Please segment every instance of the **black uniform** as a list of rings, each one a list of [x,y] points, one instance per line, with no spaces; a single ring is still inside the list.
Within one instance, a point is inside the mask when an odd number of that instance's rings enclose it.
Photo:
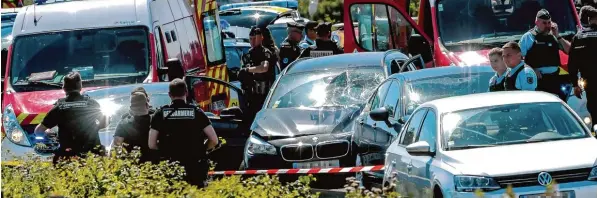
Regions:
[[[260,65],[263,61],[269,61],[269,67],[267,73],[255,74],[247,72],[249,71],[241,70],[239,73],[239,78],[242,87],[246,92],[249,104],[247,105],[251,111],[248,115],[252,115],[259,111],[263,105],[265,99],[275,80],[274,55],[271,51],[266,48],[262,46],[257,46],[259,47],[251,48],[243,57],[243,62],[249,65],[244,68]]]
[[[574,86],[578,86],[578,71],[585,82],[584,89],[586,94],[587,108],[590,114],[594,124],[596,124],[597,118],[597,77],[595,76],[597,73],[597,63],[595,63],[595,55],[597,55],[597,25],[592,25],[591,27],[580,32],[574,37],[571,48],[569,59],[569,66],[570,79]]]
[[[69,94],[65,98],[59,99],[43,120],[42,125],[46,127],[51,128],[58,126],[58,132],[60,147],[56,152],[54,158],[54,164],[60,158],[66,158],[74,156],[84,156],[88,151],[100,155],[104,155],[104,149],[100,141],[98,131],[106,125],[106,118],[101,112],[99,103],[85,95],[74,92]]]
[[[206,185],[205,182],[209,167],[206,156],[206,146],[204,143],[206,136],[202,129],[212,124],[201,109],[193,105],[186,104],[184,100],[174,100],[171,105],[164,106],[155,113],[151,123],[151,128],[159,131],[158,139],[159,143],[158,147],[162,156],[168,160],[175,161],[179,161],[186,171],[185,180],[190,184],[202,187]]]
[[[496,74],[491,80],[489,88],[490,92],[503,91],[505,91],[505,88],[506,76],[503,76],[501,80],[499,78]]]
[[[124,143],[128,145],[123,146],[128,152],[132,151],[135,147],[139,147],[141,153],[140,162],[151,161],[157,158],[152,157],[152,153],[148,146],[148,138],[151,121],[151,115],[155,113],[155,110],[151,109],[148,115],[138,116],[134,116],[128,113],[123,115],[121,120],[118,124],[115,131],[115,136],[124,138]]]
[[[281,72],[283,70],[291,63],[299,57],[301,52],[301,48],[299,46],[299,42],[301,41],[294,41],[287,37],[281,44],[280,53],[279,52],[280,61],[279,63]],[[303,31],[301,30],[305,27],[295,22],[290,22],[287,24],[288,28],[295,28],[297,32],[298,31]]]

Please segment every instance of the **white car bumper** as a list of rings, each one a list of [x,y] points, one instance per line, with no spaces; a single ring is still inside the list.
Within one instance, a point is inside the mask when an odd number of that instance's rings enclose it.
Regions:
[[[559,192],[568,191],[573,191],[574,195],[570,198],[578,197],[576,198],[593,197],[597,197],[597,181],[583,181],[581,182],[574,182],[568,183],[558,184],[557,188]],[[531,187],[527,187],[513,188],[513,191],[516,195],[516,197],[520,197],[522,195],[531,195],[542,194],[546,192],[546,187],[540,186],[533,186]],[[459,192],[451,191],[447,197],[460,198],[475,198],[479,197],[474,193],[468,192]],[[497,191],[485,192],[484,195],[485,198],[501,198],[505,195],[506,189],[502,189]]]

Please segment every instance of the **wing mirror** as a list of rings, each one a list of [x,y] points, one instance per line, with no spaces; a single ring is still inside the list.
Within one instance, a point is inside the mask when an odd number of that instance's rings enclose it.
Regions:
[[[398,119],[398,121],[399,123],[405,125],[403,124],[407,124],[406,123],[409,118],[409,116],[404,116]]]
[[[236,106],[235,107],[231,107],[223,109],[220,113],[220,118],[228,120],[234,120],[232,119],[242,120],[243,114],[243,112],[240,107]]]
[[[371,111],[369,115],[375,121],[383,121],[389,126],[393,125],[389,122],[389,115],[390,113],[386,107],[382,107]]]
[[[167,60],[165,67],[163,67],[158,69],[158,75],[162,75],[167,74],[168,76],[168,80],[170,81],[176,78],[178,78],[182,79],[184,75],[184,73],[181,61],[177,58],[172,58]]]
[[[409,154],[413,156],[433,156],[434,154],[435,153],[431,151],[431,147],[430,146],[427,142],[423,141],[419,141],[419,142],[414,143],[407,146],[406,149]]]

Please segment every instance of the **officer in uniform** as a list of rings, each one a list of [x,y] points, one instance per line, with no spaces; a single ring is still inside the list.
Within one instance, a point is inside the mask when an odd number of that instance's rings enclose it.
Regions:
[[[201,187],[206,186],[206,180],[209,167],[206,156],[208,151],[216,147],[219,143],[216,133],[205,113],[199,108],[193,105],[187,104],[186,100],[188,91],[186,83],[182,80],[177,78],[171,81],[169,85],[169,95],[172,101],[171,105],[166,105],[157,110],[151,122],[148,143],[149,148],[153,150],[159,150],[166,160],[177,161],[184,167],[186,173],[185,179],[189,184]],[[207,143],[203,144],[205,139],[207,139]]]
[[[490,79],[489,86],[490,92],[500,91],[504,91],[505,89],[505,85],[504,87],[505,81],[505,74],[508,68],[507,67],[504,62],[504,60],[502,56],[504,51],[500,48],[493,48],[488,54],[488,55],[492,69],[497,73]]]
[[[158,158],[153,156],[148,147],[148,139],[151,117],[156,112],[149,106],[149,98],[144,87],[136,87],[131,93],[130,101],[131,101],[129,112],[124,114],[121,119],[116,128],[112,147],[123,146],[130,153],[135,147],[139,147],[141,153],[140,160],[141,163],[157,159]]]
[[[284,70],[287,66],[299,57],[301,52],[301,49],[298,45],[302,38],[302,30],[304,27],[303,25],[295,22],[288,22],[287,25],[288,26],[287,30],[288,36],[281,44],[280,54],[279,55],[281,60],[279,64],[280,66],[280,71]]]
[[[520,47],[517,43],[513,42],[509,42],[503,46],[503,58],[506,65],[509,69],[506,73],[504,83],[504,91],[523,90],[527,90],[532,91],[536,90],[537,86],[537,77],[533,69],[529,66],[522,60],[522,56]]]
[[[82,89],[82,80],[79,72],[70,72],[63,78],[63,89],[66,94],[66,98],[59,99],[40,124],[35,129],[35,133],[40,135],[46,133],[50,133],[49,129],[58,126],[58,141],[60,145],[54,156],[53,161],[55,165],[59,159],[67,159],[75,156],[84,157],[86,153],[91,152],[100,155],[104,155],[104,149],[101,144],[98,132],[107,125],[107,119],[101,112],[99,103],[87,96],[80,93]]]
[[[578,82],[578,74],[579,72],[584,81],[584,88],[587,98],[587,108],[595,125],[597,119],[597,77],[594,76],[597,74],[597,65],[594,60],[597,50],[597,9],[589,6],[591,8],[585,8],[583,6],[586,18],[588,16],[589,28],[583,30],[575,36],[572,43],[572,47],[569,58],[569,69],[571,81],[574,87],[574,92],[577,97],[581,99],[581,88]]]
[[[537,13],[535,22],[536,26],[531,30],[523,35],[519,43],[522,55],[525,57],[525,62],[534,69],[539,80],[537,90],[551,93],[559,96],[562,100],[566,101],[570,90],[565,88],[570,85],[569,80],[568,73],[559,67],[561,65],[559,52],[561,48],[567,54],[570,48],[570,43],[561,37],[558,31],[557,24],[551,21],[551,17],[548,11],[543,9]]]
[[[311,46],[315,45],[315,41],[317,38],[317,30],[318,22],[314,21],[309,21],[305,26],[304,32],[305,32],[306,37],[299,43],[299,47],[303,50],[308,48]]]
[[[327,23],[322,23],[317,26],[317,33],[318,37],[316,40],[315,45],[305,49],[302,51],[300,56],[301,58],[306,57],[316,57],[325,56],[333,54],[333,55],[338,54],[342,54],[343,52],[338,46],[338,44],[330,39],[331,37],[331,24],[326,22]],[[317,53],[311,53],[315,51]]]

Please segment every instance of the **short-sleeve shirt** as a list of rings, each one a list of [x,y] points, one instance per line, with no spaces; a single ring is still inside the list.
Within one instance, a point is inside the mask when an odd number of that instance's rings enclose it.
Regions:
[[[44,127],[51,128],[58,126],[59,141],[61,150],[62,149],[70,148],[76,152],[86,152],[101,146],[98,131],[104,126],[107,121],[100,109],[100,106],[98,102],[86,96],[81,95],[77,93],[71,93],[65,98],[58,100],[52,109],[47,114],[41,123]]]
[[[506,76],[511,77],[513,73],[521,67],[525,67],[524,68],[517,76],[515,85],[517,89],[524,90],[530,90],[535,91],[537,87],[537,77],[533,69],[528,66],[523,62],[522,62],[514,68],[508,69]]]

